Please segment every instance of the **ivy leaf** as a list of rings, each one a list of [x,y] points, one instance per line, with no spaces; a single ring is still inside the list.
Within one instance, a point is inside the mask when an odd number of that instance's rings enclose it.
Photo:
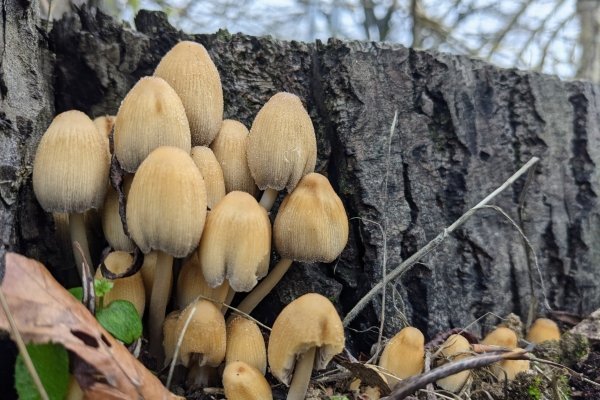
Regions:
[[[124,343],[129,344],[142,336],[142,322],[134,306],[131,302],[124,300],[116,300],[111,302],[108,306],[97,311],[96,318],[101,325],[116,338]]]
[[[108,280],[104,279],[96,279],[94,282],[94,286],[95,292],[97,297],[103,297],[113,288],[114,284],[114,283]]]
[[[74,296],[74,297],[80,301],[83,301],[83,288],[81,287],[74,287],[67,290]]]
[[[48,343],[46,344],[31,344],[27,345],[27,349],[37,372],[48,395],[51,400],[61,400],[65,398],[68,392],[69,378],[69,367],[68,354],[65,348],[61,344]],[[15,386],[20,400],[36,400],[41,399],[38,390],[31,377],[22,357],[19,353],[15,367]]]

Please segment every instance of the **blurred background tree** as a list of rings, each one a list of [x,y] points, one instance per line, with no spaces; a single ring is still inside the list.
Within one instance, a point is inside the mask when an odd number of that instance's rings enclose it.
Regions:
[[[213,32],[221,28],[253,35],[270,35],[283,39],[309,41],[332,38],[397,42],[414,48],[443,51],[477,57],[504,67],[514,67],[558,75],[566,79],[584,79],[600,82],[600,0],[330,0],[98,0],[87,0],[115,17],[130,20],[138,9],[143,8],[166,11],[173,25],[185,31],[197,33]],[[71,1],[77,4],[86,0],[42,0],[42,12],[55,17],[62,14]]]

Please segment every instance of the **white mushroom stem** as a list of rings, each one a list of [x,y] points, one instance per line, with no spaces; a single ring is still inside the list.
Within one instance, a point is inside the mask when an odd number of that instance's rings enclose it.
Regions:
[[[165,313],[169,295],[170,284],[172,277],[172,267],[173,257],[162,251],[157,251],[157,258],[151,296],[149,315],[149,333],[150,353],[154,356],[159,359],[162,347],[162,325],[165,318]]]
[[[281,259],[265,278],[259,282],[259,283],[243,300],[236,308],[241,311],[249,315],[253,310],[267,295],[277,284],[281,280],[292,264],[293,260],[289,259]]]
[[[312,346],[310,349],[300,356],[296,363],[291,384],[288,393],[287,400],[301,400],[305,399],[314,363],[316,348]]]
[[[271,188],[267,188],[263,193],[259,203],[268,213],[270,211],[277,198],[279,192],[278,191]]]
[[[90,267],[92,275],[94,274],[94,267],[91,260],[83,213],[69,213],[69,225],[70,237],[76,264],[80,277],[82,276],[82,263],[85,261]],[[78,243],[83,253],[83,258],[81,253],[75,244]]]

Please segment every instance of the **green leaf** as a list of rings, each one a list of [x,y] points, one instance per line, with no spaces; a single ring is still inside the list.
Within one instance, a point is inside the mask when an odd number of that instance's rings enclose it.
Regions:
[[[142,322],[134,306],[131,302],[124,300],[114,300],[106,307],[97,311],[96,318],[101,325],[116,338],[127,344],[131,343],[137,339],[142,335]]]
[[[74,296],[74,297],[80,301],[84,300],[83,299],[83,288],[81,287],[74,287],[67,290]]]
[[[95,291],[97,297],[103,297],[113,288],[114,284],[114,283],[108,280],[104,279],[100,278],[102,279],[97,279],[94,281],[94,285]]]
[[[58,344],[49,343],[47,344],[31,344],[27,345],[27,349],[37,372],[48,395],[51,400],[61,400],[65,398],[68,392],[69,376],[69,367],[68,354],[66,350],[63,346]],[[15,367],[15,386],[20,400],[36,400],[41,399],[37,388],[27,369],[22,356],[19,353]]]

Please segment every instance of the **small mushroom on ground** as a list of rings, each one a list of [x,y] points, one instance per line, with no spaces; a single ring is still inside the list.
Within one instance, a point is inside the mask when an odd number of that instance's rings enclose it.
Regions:
[[[333,304],[321,294],[309,293],[294,300],[283,309],[274,322],[268,344],[268,360],[272,375],[286,385],[290,385],[287,400],[301,400],[305,398],[313,367],[318,370],[325,368],[332,358],[343,351],[345,339],[342,322]]]
[[[269,273],[237,307],[241,311],[249,314],[275,286],[281,279],[290,267],[294,260],[304,262],[332,262],[340,255],[347,243],[349,231],[348,220],[342,201],[337,195],[326,177],[316,173],[310,173],[301,180],[294,191],[285,197],[280,207],[273,226],[274,243],[282,258]]]
[[[388,376],[388,383],[392,389],[399,381],[418,374],[421,373],[424,367],[424,358],[425,354],[424,345],[424,337],[419,329],[412,327],[406,327],[399,332],[389,341],[384,349],[379,362],[379,366],[383,368],[399,379],[396,379]]]
[[[248,166],[247,157],[247,151],[249,130],[241,123],[234,120],[224,120],[218,134],[210,146],[223,171],[226,192],[237,191],[244,191],[256,198],[260,192],[253,179]]]
[[[106,239],[109,244],[114,250],[132,252],[135,250],[135,245],[131,239],[125,234],[119,210],[119,195],[112,187],[108,187],[107,193],[101,215],[102,228]],[[126,197],[129,192],[134,175],[128,174],[124,176],[123,191]]]
[[[154,149],[163,146],[171,146],[179,148],[189,154],[191,150],[191,141],[190,130],[183,105],[180,99],[168,83],[158,77],[144,77],[138,81],[125,97],[118,111],[114,128],[114,153],[122,168],[127,172],[134,173],[138,167]]]
[[[139,271],[131,276],[113,280],[103,277],[100,268],[96,272],[96,279],[103,278],[113,282],[113,287],[104,297],[103,301],[106,308],[112,301],[119,300],[126,300],[132,303],[136,309],[140,317],[143,317],[145,306],[145,291],[142,277]],[[103,261],[107,269],[114,274],[121,274],[128,270],[133,262],[133,257],[128,253],[121,251],[116,251],[110,253]]]
[[[491,369],[494,375],[500,380],[506,379],[511,380],[519,373],[530,369],[530,364],[528,360],[504,360],[499,362],[492,364]],[[511,329],[504,327],[499,327],[487,334],[481,343],[487,345],[499,346],[514,350],[520,350],[517,348],[518,340],[516,333]]]
[[[130,236],[145,255],[153,250],[158,250],[149,313],[149,336],[151,352],[158,357],[161,347],[162,326],[172,279],[172,265],[173,257],[185,257],[193,251],[200,240],[206,216],[207,203],[206,192],[201,174],[189,154],[179,148],[169,147],[160,147],[152,152],[141,164],[132,183],[127,202],[127,220]]]
[[[272,393],[270,385],[260,371],[248,364],[242,361],[237,361],[227,364],[223,373],[223,384],[225,395],[228,400],[272,400]]]
[[[258,370],[264,375],[266,371],[267,358],[266,353],[266,348],[263,336],[257,324],[253,321],[242,316],[235,315],[227,324],[226,365],[236,361],[242,361]]]
[[[161,60],[155,71],[154,75],[163,79],[170,84],[181,99],[191,128],[192,146],[207,146],[211,143],[218,132],[223,118],[223,93],[219,73],[205,48],[201,44],[189,41],[182,41],[173,47]]]
[[[91,119],[82,112],[73,110],[57,115],[43,135],[36,152],[33,169],[33,187],[37,200],[45,211],[56,213],[69,213],[69,226],[71,241],[78,270],[80,274],[84,258],[91,268],[93,264],[90,255],[83,213],[90,208],[99,209],[102,205],[106,192],[109,168],[109,157],[108,150]],[[75,242],[79,243],[83,252],[83,258],[75,246]]]
[[[471,346],[465,337],[457,334],[452,334],[442,345],[439,351],[443,357],[451,361],[455,361],[469,356],[471,350]],[[443,378],[436,381],[436,384],[444,390],[454,393],[459,392],[463,387],[469,378],[471,373],[470,370],[465,370],[458,373]]]
[[[215,288],[210,287],[206,281],[203,275],[197,252],[193,252],[184,262],[178,277],[177,286],[177,304],[179,308],[183,309],[200,295],[219,303],[225,303],[229,289],[229,285],[225,283]]]
[[[512,329],[504,327],[498,327],[486,335],[486,336],[481,342],[482,344],[489,345],[500,346],[505,347],[511,349],[517,347],[518,341],[517,335]]]
[[[317,153],[315,132],[312,122],[300,99],[296,95],[284,92],[280,92],[271,97],[258,113],[250,130],[247,152],[248,165],[255,182],[260,189],[265,191],[259,203],[269,212],[276,199],[278,192],[286,188],[290,193],[304,175],[314,171]]]
[[[225,186],[223,172],[220,165],[215,156],[210,148],[202,146],[194,146],[191,151],[191,156],[198,167],[202,175],[205,182],[207,193],[207,201],[208,209],[212,209],[225,195]]]
[[[531,326],[526,337],[526,340],[532,343],[538,344],[547,341],[556,340],[556,341],[560,340],[560,331],[557,324],[553,321],[549,319],[545,318],[538,318]]]
[[[509,380],[513,380],[519,373],[529,371],[530,369],[530,360],[504,360],[497,363],[494,363],[491,367],[493,373],[499,381]],[[523,349],[517,348],[512,349],[515,350],[521,350]]]

